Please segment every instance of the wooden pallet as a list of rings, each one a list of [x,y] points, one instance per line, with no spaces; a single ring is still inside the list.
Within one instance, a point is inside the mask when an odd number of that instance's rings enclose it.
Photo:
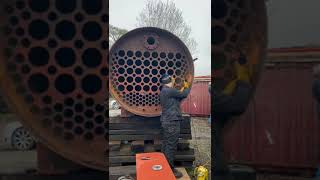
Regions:
[[[137,116],[125,117],[116,116],[118,117],[110,117],[109,122],[109,157],[108,161],[110,166],[122,166],[135,165],[135,153],[152,152],[161,152],[161,130],[160,132],[161,126],[159,117],[155,117],[149,118]],[[180,136],[177,153],[176,155],[175,164],[180,166],[187,167],[191,167],[195,158],[194,154],[194,150],[189,148],[189,144],[188,140],[192,138],[191,133],[190,116],[185,115],[183,120],[181,123]]]

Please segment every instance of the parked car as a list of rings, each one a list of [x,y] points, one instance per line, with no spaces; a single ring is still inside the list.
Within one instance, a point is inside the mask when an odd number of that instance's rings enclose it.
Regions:
[[[3,128],[2,135],[1,137],[3,138],[2,142],[4,143],[3,145],[7,147],[17,149],[15,150],[20,150],[24,151],[34,149],[36,144],[36,140],[27,129],[23,127],[21,123],[18,121],[14,121],[6,124]]]
[[[120,108],[120,106],[118,102],[116,100],[112,99],[109,101],[109,109],[115,110]]]

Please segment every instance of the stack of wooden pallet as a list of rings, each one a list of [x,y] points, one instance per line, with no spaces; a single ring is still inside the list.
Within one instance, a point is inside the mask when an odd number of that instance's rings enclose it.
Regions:
[[[152,152],[161,152],[161,147],[160,122],[159,117],[150,118],[138,116],[126,117],[122,117],[119,116],[115,117],[110,117],[109,122],[109,166],[118,166],[135,165],[135,153]],[[176,166],[191,167],[195,158],[194,154],[194,150],[189,147],[188,139],[192,139],[191,133],[190,120],[191,120],[190,116],[184,115],[184,119],[181,123],[181,132],[179,141],[178,146],[178,150],[175,159]]]

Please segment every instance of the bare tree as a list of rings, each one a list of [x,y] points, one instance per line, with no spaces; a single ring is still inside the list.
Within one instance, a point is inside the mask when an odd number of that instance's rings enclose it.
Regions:
[[[164,2],[160,0],[148,0],[145,7],[137,17],[137,27],[156,27],[167,30],[171,32],[180,38],[186,45],[192,54],[196,53],[197,44],[195,40],[191,37],[191,28],[184,20],[182,15],[182,11],[176,7],[174,2],[170,0]]]
[[[111,48],[111,47],[120,37],[128,32],[128,30],[119,28],[114,26],[110,24],[109,25],[109,48]]]

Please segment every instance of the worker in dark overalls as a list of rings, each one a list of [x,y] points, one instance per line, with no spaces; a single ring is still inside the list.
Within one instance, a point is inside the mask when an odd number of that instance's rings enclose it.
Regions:
[[[215,87],[215,84],[213,84],[213,112],[212,110],[214,120],[213,127],[213,134],[212,138],[213,142],[213,159],[214,163],[213,172],[213,177],[216,179],[227,180],[232,179],[231,174],[224,156],[223,140],[224,138],[224,128],[226,125],[233,117],[241,115],[246,109],[246,108],[249,103],[252,92],[252,86],[249,79],[249,75],[245,67],[240,65],[241,64],[236,63],[237,77],[224,91],[222,91]],[[230,86],[230,90],[228,89]]]
[[[181,111],[180,106],[182,99],[186,98],[190,91],[190,84],[184,84],[184,89],[180,91],[174,88],[174,81],[169,75],[165,74],[161,77],[160,81],[162,84],[160,95],[160,101],[162,109],[160,121],[161,121],[162,135],[162,146],[161,150],[164,154],[167,159],[170,166],[176,178],[182,177],[182,173],[174,168],[174,159],[177,148],[177,145],[180,133],[180,123],[182,119],[182,115]]]

